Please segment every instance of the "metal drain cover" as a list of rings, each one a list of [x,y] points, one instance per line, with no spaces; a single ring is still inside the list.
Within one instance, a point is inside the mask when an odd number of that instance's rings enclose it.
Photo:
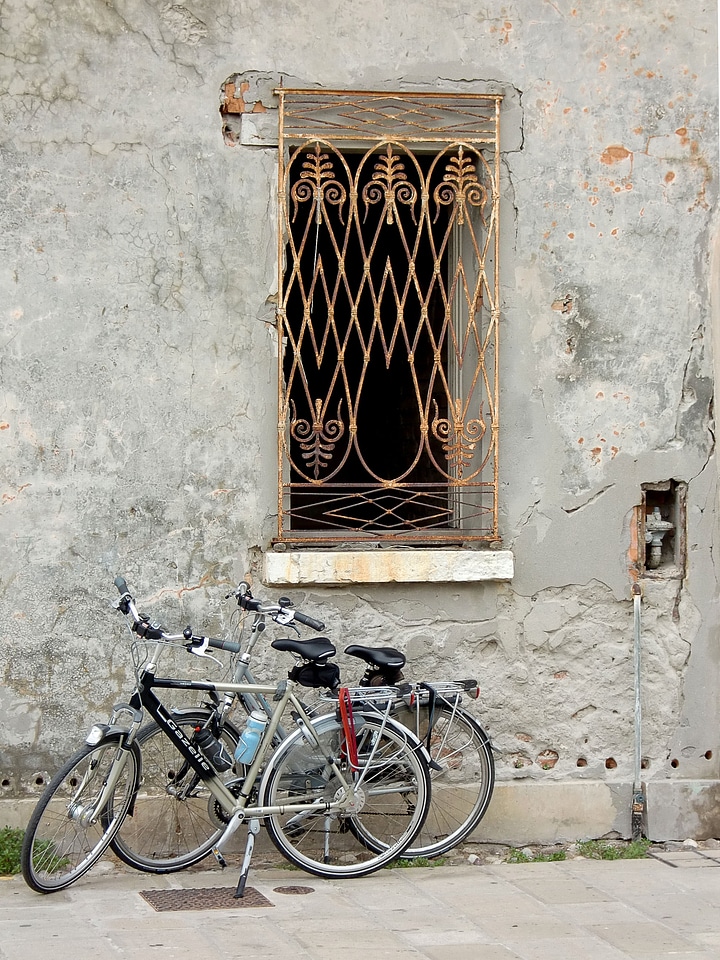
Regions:
[[[290,885],[288,886],[281,886],[274,888],[274,893],[289,895],[306,895],[314,892],[314,888],[296,885]]]
[[[148,890],[140,891],[140,895],[158,912],[248,908],[249,907],[270,907],[274,906],[268,899],[254,888],[247,886],[243,898],[235,898],[235,888],[231,887],[163,890]]]

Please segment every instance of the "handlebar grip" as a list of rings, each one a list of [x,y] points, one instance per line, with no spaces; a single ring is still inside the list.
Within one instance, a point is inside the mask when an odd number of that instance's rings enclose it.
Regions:
[[[127,584],[125,580],[122,576],[117,576],[114,581],[114,584],[118,590],[121,595],[129,592]]]
[[[210,638],[208,640],[208,645],[211,647],[233,653],[239,653],[241,650],[241,645],[235,641],[214,639]]]
[[[295,610],[294,613],[294,619],[316,631],[323,631],[325,628],[325,623],[315,619],[299,611]]]

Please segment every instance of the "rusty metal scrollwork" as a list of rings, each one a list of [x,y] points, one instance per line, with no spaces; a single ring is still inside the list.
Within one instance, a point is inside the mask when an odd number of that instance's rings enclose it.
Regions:
[[[293,221],[297,216],[299,203],[312,201],[314,205],[314,217],[317,224],[322,223],[322,207],[324,202],[331,204],[339,208],[346,202],[347,194],[344,186],[334,178],[334,165],[327,153],[321,153],[320,143],[316,143],[314,154],[308,153],[302,165],[302,169],[299,180],[295,183],[291,191],[294,207]],[[342,212],[339,216],[342,223]]]
[[[462,481],[465,469],[472,459],[478,444],[486,433],[486,424],[483,418],[482,401],[480,405],[480,417],[467,420],[462,399],[456,398],[450,405],[453,416],[443,418],[439,416],[438,404],[434,400],[435,416],[431,425],[432,434],[440,442],[445,453],[450,471],[456,481]]]
[[[457,224],[461,226],[465,224],[467,204],[482,209],[487,204],[488,196],[487,191],[483,184],[479,181],[476,170],[476,161],[465,153],[462,144],[458,150],[458,155],[449,157],[442,183],[435,188],[433,197],[438,206],[435,219],[438,218],[440,205],[453,205],[456,209]]]
[[[380,156],[374,167],[372,179],[363,189],[362,196],[366,206],[366,218],[368,205],[384,201],[386,213],[386,224],[390,226],[394,224],[397,218],[396,202],[404,203],[410,210],[413,222],[417,223],[414,207],[417,201],[418,193],[414,185],[408,181],[405,166],[400,156],[393,154],[393,145],[388,143],[386,153]]]
[[[292,413],[290,424],[290,436],[298,442],[307,467],[312,473],[315,480],[320,479],[320,471],[328,466],[338,441],[342,438],[345,428],[341,418],[341,403],[338,404],[337,419],[324,420],[323,401],[316,398],[314,416],[312,420],[297,418],[294,401],[291,401]]]

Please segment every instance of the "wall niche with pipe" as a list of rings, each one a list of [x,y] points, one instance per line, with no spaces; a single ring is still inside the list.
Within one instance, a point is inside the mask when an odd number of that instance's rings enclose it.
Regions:
[[[641,577],[672,578],[681,578],[685,575],[686,553],[686,517],[687,483],[671,480],[643,484],[641,488],[642,500],[636,511],[638,556],[637,561],[638,572]]]

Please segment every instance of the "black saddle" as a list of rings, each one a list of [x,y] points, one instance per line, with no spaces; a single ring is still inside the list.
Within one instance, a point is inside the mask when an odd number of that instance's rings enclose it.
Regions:
[[[318,638],[307,639],[279,638],[270,643],[273,648],[282,652],[289,652],[307,661],[314,662],[323,662],[336,653],[336,647],[325,637],[316,637]]]
[[[379,670],[401,670],[406,662],[406,657],[399,651],[393,648],[385,647],[375,648],[354,644],[347,647],[344,652],[351,656],[357,657]]]

